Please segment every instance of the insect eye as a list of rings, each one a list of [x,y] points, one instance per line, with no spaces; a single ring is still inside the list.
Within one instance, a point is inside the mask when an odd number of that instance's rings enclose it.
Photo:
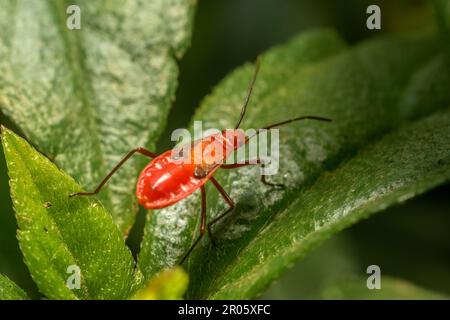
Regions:
[[[206,177],[208,174],[208,172],[205,167],[204,167],[200,165],[196,165],[194,171],[194,175],[195,177],[200,179]]]
[[[174,150],[171,155],[171,159],[174,160],[179,160],[183,158],[184,156],[184,149],[182,148],[178,150]]]

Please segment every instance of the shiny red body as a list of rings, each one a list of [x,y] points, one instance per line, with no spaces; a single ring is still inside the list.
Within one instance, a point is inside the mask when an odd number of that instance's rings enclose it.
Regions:
[[[156,209],[169,206],[185,198],[204,185],[215,172],[225,161],[230,155],[234,151],[247,142],[245,135],[241,130],[235,130],[231,131],[224,131],[204,138],[196,141],[186,146],[182,146],[165,152],[152,160],[142,171],[137,182],[136,193],[140,205],[147,209]]]

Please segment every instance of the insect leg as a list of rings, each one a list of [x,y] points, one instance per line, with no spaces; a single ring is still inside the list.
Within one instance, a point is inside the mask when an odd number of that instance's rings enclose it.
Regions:
[[[229,208],[224,212],[215,218],[210,222],[209,222],[207,227],[209,236],[210,236],[212,244],[216,246],[216,242],[212,234],[212,228],[211,230],[212,225],[216,223],[226,216],[228,214],[234,209],[235,205],[233,201],[219,183],[212,177],[211,176],[210,180],[214,185],[220,193],[229,206]]]
[[[140,147],[137,148],[132,150],[115,166],[112,169],[100,183],[93,192],[78,192],[70,194],[69,197],[78,196],[94,195],[98,193],[105,184],[118,169],[128,160],[136,153],[139,153],[150,158],[155,158],[157,155],[144,148]]]
[[[206,227],[206,191],[204,186],[202,186],[201,189],[201,199],[202,203],[201,214],[201,219],[200,230],[199,235],[195,242],[192,244],[190,248],[181,260],[180,265],[183,264],[186,259],[190,254],[199,242],[204,235]]]
[[[260,159],[256,159],[256,163],[250,163],[250,161],[248,160],[243,163],[239,164],[231,164],[227,165],[225,164],[221,166],[221,168],[226,169],[231,169],[248,166],[251,165],[261,165],[262,169],[263,168],[265,167],[265,163]],[[261,182],[264,184],[272,187],[285,188],[285,185],[283,184],[277,184],[269,182],[267,180],[265,175],[261,175]]]

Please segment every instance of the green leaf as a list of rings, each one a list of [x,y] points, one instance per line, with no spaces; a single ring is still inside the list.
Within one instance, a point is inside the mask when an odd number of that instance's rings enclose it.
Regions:
[[[352,278],[340,281],[337,283],[325,289],[322,294],[322,299],[356,299],[371,300],[375,299],[392,300],[423,300],[448,299],[448,297],[438,293],[430,291],[426,289],[418,287],[406,281],[385,276],[382,276],[381,281],[381,289],[375,289],[369,290],[367,287],[366,278]]]
[[[23,261],[23,257],[20,251],[19,245],[16,238],[16,232],[17,226],[15,217],[9,192],[7,169],[2,146],[0,145],[0,227],[0,272],[17,281],[19,285],[25,289],[31,296],[35,293],[35,287],[27,269]]]
[[[362,221],[336,234],[332,238],[322,242],[274,282],[270,286],[262,295],[261,299],[323,299],[322,292],[329,286],[353,277],[369,277],[366,272],[368,266],[374,264],[380,266],[383,281],[386,275],[396,276],[436,292],[450,294],[448,286],[450,279],[446,257],[449,250],[450,240],[448,236],[448,227],[450,223],[450,215],[448,215],[448,197],[445,189],[449,187],[444,185],[398,205],[393,206],[376,215],[370,217],[369,221]],[[414,261],[413,268],[410,261]]]
[[[267,282],[297,258],[301,257],[315,245],[336,232],[375,212],[379,211],[393,204],[403,201],[445,182],[450,179],[450,160],[448,150],[450,150],[450,108],[443,112],[439,112],[423,120],[407,126],[397,132],[391,134],[361,150],[357,156],[330,172],[325,173],[309,188],[300,192],[298,199],[281,212],[261,233],[256,236],[248,246],[239,252],[239,265],[229,267],[220,282],[215,284],[217,292],[212,293],[214,298],[224,298],[238,295],[249,296],[258,293]]]
[[[293,266],[274,282],[270,286],[259,298],[264,300],[317,299],[321,299],[324,288],[343,279],[359,275],[364,272],[361,267],[361,263],[355,255],[354,244],[347,232],[340,232],[331,239],[324,241],[316,248]]]
[[[213,229],[220,246],[213,248],[206,236],[187,262],[190,275],[189,298],[251,298],[258,294],[289,265],[302,256],[315,244],[366,215],[448,180],[448,163],[436,167],[436,162],[445,156],[444,140],[427,136],[427,131],[435,128],[421,127],[414,137],[424,144],[409,140],[412,154],[406,151],[399,159],[384,158],[407,143],[403,140],[386,140],[372,151],[365,151],[365,158],[356,155],[376,140],[395,129],[401,124],[429,114],[441,107],[450,105],[448,86],[450,77],[441,71],[446,65],[435,38],[421,36],[412,38],[395,37],[376,38],[326,59],[317,59],[298,65],[279,59],[269,59],[280,47],[263,55],[260,76],[254,89],[255,94],[243,123],[243,128],[256,128],[299,115],[316,115],[333,118],[333,123],[305,122],[284,127],[280,132],[280,172],[269,180],[287,185],[285,190],[270,189],[259,182],[259,169],[255,167],[219,171],[215,176],[237,204],[234,214]],[[200,207],[198,193],[172,207],[152,213],[147,224],[139,262],[145,276],[149,277],[160,269],[174,265],[196,237]],[[227,77],[203,103],[195,118],[204,120],[203,128],[229,128],[234,126],[253,68],[247,64]],[[227,208],[215,189],[208,185],[207,191],[208,215],[211,219]],[[273,70],[291,70],[281,78],[272,77]],[[384,180],[380,171],[384,166],[393,173]],[[423,181],[423,173],[430,170],[430,180]],[[448,117],[442,116],[432,121],[447,121]],[[433,150],[425,143],[432,139]],[[304,47],[306,53],[316,47]],[[292,43],[285,46],[284,50],[289,51]],[[417,168],[409,162],[417,160]],[[409,132],[401,139],[413,136]]]
[[[139,258],[139,266],[147,279],[151,278],[162,269],[173,266],[185,251],[189,241],[188,237],[192,237],[196,222],[195,216],[199,209],[198,205],[198,195],[195,194],[175,206],[148,214],[144,237]],[[265,83],[265,85],[257,88],[261,90],[254,91],[252,98],[252,104],[270,94],[274,85],[282,90],[286,78],[302,69],[312,62],[321,60],[343,49],[344,45],[342,41],[334,32],[321,30],[308,32],[294,39],[286,46],[282,46],[272,49],[264,58],[264,65],[257,84]],[[236,70],[231,77],[224,79],[221,85],[226,94],[231,94],[228,99],[224,100],[222,95],[218,97],[213,96],[209,97],[211,105],[215,105],[213,117],[207,118],[199,117],[198,119],[206,120],[203,124],[204,128],[212,122],[221,123],[222,119],[226,121],[225,126],[230,118],[230,108],[236,109],[241,104],[243,97],[243,89],[247,87],[252,68],[248,66],[245,68]],[[232,112],[235,116],[239,111]]]
[[[181,300],[188,286],[188,276],[182,268],[176,266],[176,268],[165,270],[160,273],[148,281],[146,285],[133,295],[132,300]]]
[[[0,275],[0,300],[24,300],[28,299],[27,294],[19,287],[16,284],[6,277],[2,275]]]
[[[121,233],[106,210],[96,201],[84,198],[68,198],[68,194],[79,187],[73,180],[42,155],[37,152],[24,140],[5,128],[2,128],[2,141],[10,179],[11,194],[19,228],[18,235],[19,243],[29,270],[40,291],[49,299],[113,299],[126,298],[133,292],[141,277],[140,272],[136,270],[133,258],[125,244]],[[70,290],[67,285],[70,276],[76,273],[70,266],[78,267],[81,272],[80,289]]]
[[[176,58],[180,58],[189,45],[195,0],[155,0],[147,1],[131,0],[124,3],[119,0],[92,1],[88,0],[39,0],[3,0],[0,16],[0,109],[17,124],[29,140],[42,152],[77,180],[85,191],[93,189],[112,167],[130,150],[139,146],[153,147],[163,129],[174,94],[178,72]],[[101,200],[123,232],[127,233],[133,222],[137,206],[133,195],[137,176],[145,161],[142,157],[136,157],[120,170],[100,195]],[[69,5],[78,5],[81,10],[81,30],[70,30],[65,26],[69,15],[65,12]]]

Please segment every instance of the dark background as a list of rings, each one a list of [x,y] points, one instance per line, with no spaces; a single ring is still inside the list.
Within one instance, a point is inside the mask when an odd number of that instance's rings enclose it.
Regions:
[[[262,51],[276,44],[282,43],[303,30],[314,27],[334,27],[349,44],[387,32],[412,32],[427,28],[427,22],[434,18],[429,0],[387,0],[383,1],[343,0],[200,0],[198,5],[191,48],[180,63],[180,80],[176,101],[169,117],[169,124],[158,145],[159,152],[171,147],[169,136],[173,129],[187,126],[201,100],[226,74],[246,61],[252,60]],[[404,279],[426,288],[450,294],[450,186],[446,185],[402,205],[387,210],[342,232],[325,243],[296,265],[264,294],[262,298],[320,298],[320,290],[336,280],[350,276],[367,277],[366,269],[369,264],[380,265],[382,274]],[[15,236],[15,222],[9,196],[7,175],[3,155],[0,148],[0,273],[5,274],[25,289],[36,290],[23,263]],[[382,31],[371,31],[366,28],[366,7],[371,4],[378,4],[382,11]],[[135,251],[140,235],[140,228],[145,212],[141,212],[138,219],[138,226],[134,228],[129,243]],[[1,122],[8,121],[0,115]]]

